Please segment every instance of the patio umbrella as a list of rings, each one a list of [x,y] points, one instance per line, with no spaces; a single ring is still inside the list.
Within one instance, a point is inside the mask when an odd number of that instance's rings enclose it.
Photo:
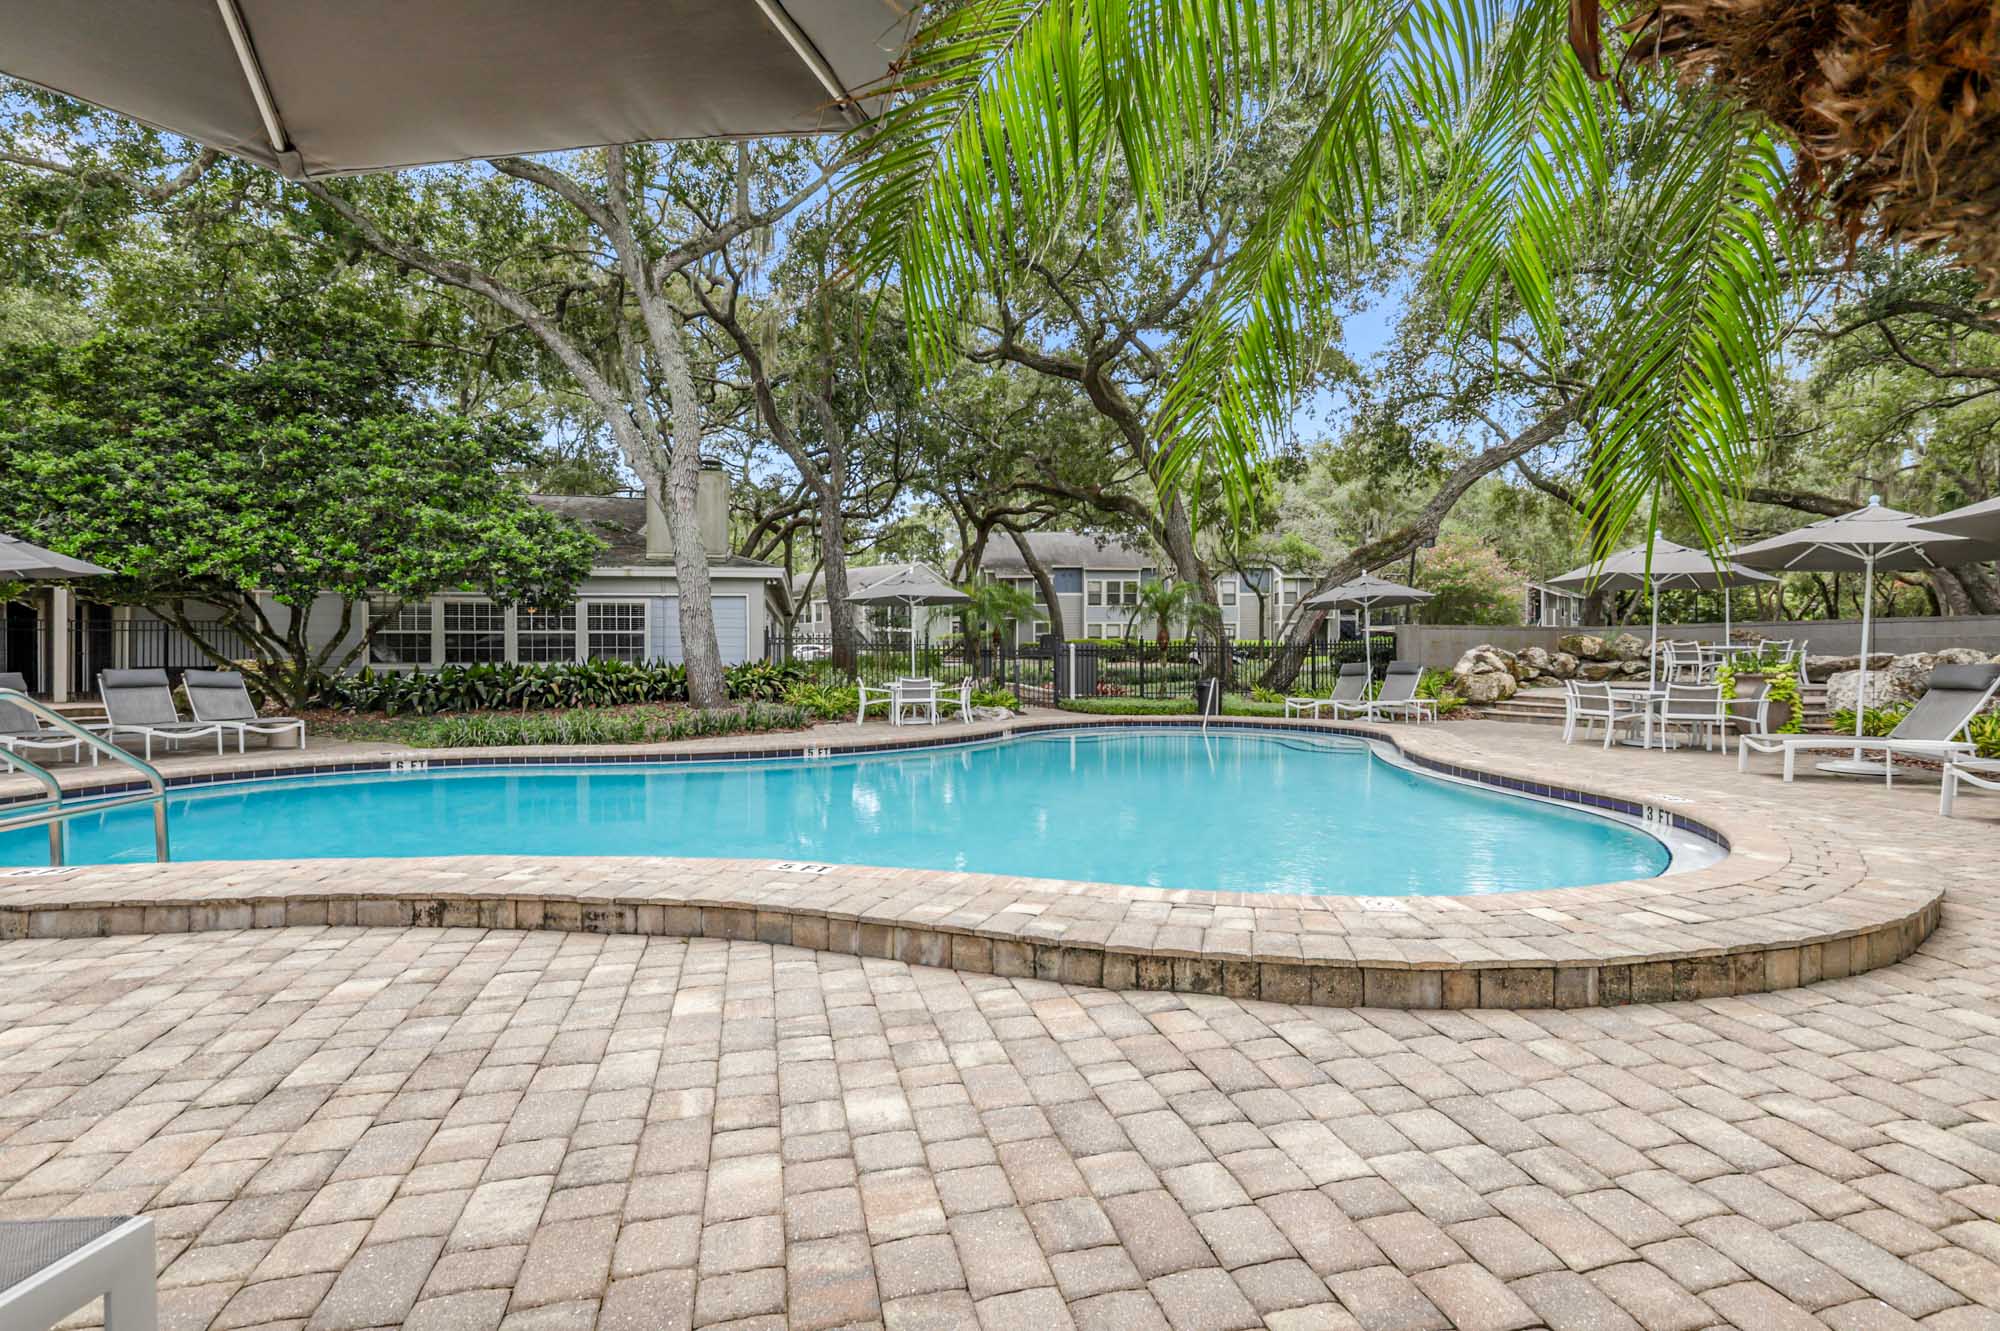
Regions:
[[[1871,496],[1868,506],[1842,516],[1826,518],[1740,549],[1736,556],[1746,564],[1764,569],[1831,572],[1860,571],[1864,579],[1858,686],[1855,713],[1855,739],[1862,737],[1872,633],[1872,588],[1875,572],[1920,569],[1990,558],[1990,548],[1976,541],[1929,530],[1925,520],[1881,505],[1879,496]],[[1880,766],[1862,761],[1858,746],[1851,760],[1819,765],[1825,770],[1865,774],[1880,773]]]
[[[4,533],[0,533],[0,581],[59,580],[80,577],[109,576],[111,571],[89,562],[57,553]]]
[[[1774,581],[1773,577],[1732,561],[1718,561],[1705,552],[1662,538],[1656,533],[1652,537],[1650,567],[1647,546],[1634,546],[1607,556],[1601,563],[1582,566],[1550,580],[1550,585],[1565,590],[1588,590],[1594,586],[1615,590],[1646,590],[1651,604],[1651,639],[1649,643],[1649,686],[1655,683],[1658,636],[1658,591],[1670,589],[1725,590],[1725,643],[1731,632],[1731,609],[1725,589],[1741,583]]]
[[[1365,573],[1362,577],[1307,599],[1305,605],[1312,608],[1345,609],[1360,608],[1364,616],[1364,658],[1372,681],[1372,609],[1378,606],[1386,608],[1419,604],[1432,599],[1434,594],[1384,580]]]
[[[970,604],[972,598],[951,585],[933,570],[923,564],[910,564],[846,599],[849,603],[864,605],[904,605],[911,609],[910,651],[912,675],[916,670],[916,638],[914,610],[918,606]]]
[[[377,171],[437,162],[629,142],[810,133],[841,129],[865,109],[858,93],[882,80],[902,42],[908,6],[887,0],[341,0],[337,3],[254,0],[0,0],[0,67],[7,73],[300,178]]]
[[[2000,545],[2000,497],[1967,505],[1930,518],[1917,520],[1918,527],[1993,545]]]

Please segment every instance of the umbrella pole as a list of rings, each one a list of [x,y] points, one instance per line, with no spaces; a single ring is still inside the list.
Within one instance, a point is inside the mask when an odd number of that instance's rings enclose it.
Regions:
[[[1859,742],[1863,736],[1872,630],[1872,587],[1875,558],[1874,548],[1869,546],[1864,556],[1864,585],[1862,603],[1861,650],[1859,661],[1859,682],[1855,704],[1855,738],[1857,742],[1852,758],[1858,762],[1862,759]],[[1885,753],[1885,761],[1893,765],[1893,756]]]
[[[1658,603],[1657,599],[1658,581],[1649,577],[1648,584],[1649,599],[1651,603],[1651,641],[1649,649],[1649,690],[1657,687],[1658,627]]]
[[[1731,616],[1731,603],[1732,599],[1730,586],[1725,583],[1722,588],[1724,607],[1724,630],[1723,645],[1728,646],[1732,639]]]
[[[1372,664],[1372,602],[1364,602],[1364,657],[1368,673],[1366,686],[1372,688],[1373,683]]]

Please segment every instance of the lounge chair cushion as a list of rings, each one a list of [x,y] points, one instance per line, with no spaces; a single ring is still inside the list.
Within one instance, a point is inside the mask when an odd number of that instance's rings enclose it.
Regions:
[[[113,724],[122,727],[173,727],[185,724],[175,708],[170,685],[165,671],[160,669],[107,669],[99,674],[99,689],[107,715]]]
[[[2000,665],[1942,665],[1933,671],[1924,694],[1889,735],[1890,739],[1941,741],[1949,740],[1961,732],[1985,695],[2000,681]]]

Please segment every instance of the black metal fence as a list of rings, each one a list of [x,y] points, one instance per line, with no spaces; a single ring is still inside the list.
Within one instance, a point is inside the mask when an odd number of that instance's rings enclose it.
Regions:
[[[1201,679],[1221,679],[1226,692],[1248,692],[1285,648],[1284,643],[1176,642],[1162,648],[1154,642],[1046,642],[1030,646],[969,644],[957,637],[932,641],[918,640],[913,664],[909,641],[863,640],[851,676],[874,685],[912,673],[953,683],[969,674],[984,683],[1012,689],[1025,701],[1048,703],[1076,697],[1194,698]],[[1360,638],[1308,644],[1290,690],[1317,693],[1331,688],[1342,664],[1364,660],[1364,642]],[[767,654],[774,661],[792,661],[833,672],[831,640],[826,636],[773,635],[767,641]],[[1373,645],[1374,668],[1379,678],[1395,653],[1393,634],[1376,634]]]
[[[89,616],[69,623],[72,671],[71,688],[77,694],[94,694],[100,671],[115,668],[162,668],[176,679],[187,669],[207,669],[216,664],[194,639],[176,627],[160,620],[119,620],[108,617]],[[256,655],[243,633],[219,622],[198,622],[193,625],[199,636],[225,658],[234,662]]]

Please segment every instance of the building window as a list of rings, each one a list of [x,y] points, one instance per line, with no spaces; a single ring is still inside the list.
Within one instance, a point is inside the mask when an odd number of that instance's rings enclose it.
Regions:
[[[432,655],[432,608],[428,602],[405,606],[373,636],[370,648],[371,662],[386,664],[424,665],[430,662]]]
[[[1132,608],[1139,604],[1140,580],[1136,577],[1121,578],[1092,578],[1087,585],[1087,606],[1096,606]]]
[[[443,662],[449,664],[496,663],[505,661],[505,622],[502,608],[488,601],[446,601],[443,607],[444,649]]]
[[[1235,578],[1224,578],[1218,582],[1218,594],[1220,605],[1225,608],[1236,606],[1238,597],[1238,588]]]
[[[1052,570],[1051,576],[1057,595],[1070,595],[1080,593],[1083,589],[1083,577],[1081,568],[1056,568]]]
[[[615,659],[636,662],[644,660],[646,653],[646,607],[643,601],[593,602],[586,606],[586,618],[589,659]]]
[[[517,618],[517,660],[534,663],[572,661],[576,656],[576,634],[577,622],[575,605],[543,610],[521,608]]]
[[[1284,601],[1295,603],[1306,595],[1310,588],[1310,580],[1302,577],[1287,577],[1284,581]]]

